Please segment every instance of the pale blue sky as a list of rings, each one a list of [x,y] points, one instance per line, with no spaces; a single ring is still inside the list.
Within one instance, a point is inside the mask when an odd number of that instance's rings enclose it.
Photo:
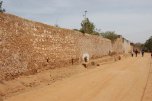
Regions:
[[[78,29],[80,28],[80,24],[83,18],[84,11],[86,10],[88,11],[87,16],[96,26],[96,28],[101,29],[101,31],[114,31],[119,34],[122,35],[129,40],[133,42],[143,42],[151,36],[152,36],[152,0],[3,0],[4,2],[4,7],[8,13],[9,13],[29,19],[36,21],[37,21],[51,25],[55,25],[56,23],[61,27],[71,29]]]

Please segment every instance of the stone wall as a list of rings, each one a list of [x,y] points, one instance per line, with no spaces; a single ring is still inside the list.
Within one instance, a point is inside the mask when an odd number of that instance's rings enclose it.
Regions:
[[[130,42],[121,36],[119,36],[112,44],[112,51],[119,54],[120,53],[127,53],[131,52],[132,48],[133,48]]]
[[[132,49],[133,51],[133,46],[131,44],[128,40],[124,39],[123,44],[124,48],[124,52],[127,53],[131,53]]]
[[[89,56],[90,60],[92,58],[98,58],[109,54],[109,51],[113,49],[112,48],[111,41],[107,39],[105,39],[100,36],[96,36],[85,34],[85,35],[79,32],[71,30],[53,27],[54,26],[50,26],[36,22],[31,21],[24,19],[8,14],[1,14],[0,12],[0,80],[6,79],[7,80],[14,78],[20,75],[27,75],[42,71],[48,69],[53,68],[57,68],[82,62],[85,55]]]

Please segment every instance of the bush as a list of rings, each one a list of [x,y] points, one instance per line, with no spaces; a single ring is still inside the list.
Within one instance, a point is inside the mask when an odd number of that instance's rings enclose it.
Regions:
[[[93,23],[88,20],[90,19],[86,18],[81,22],[81,25],[82,29],[81,27],[80,32],[84,33],[93,34],[95,27]]]
[[[100,34],[105,38],[110,39],[113,43],[118,37],[118,36],[115,32],[107,31],[108,32],[104,32]]]
[[[152,51],[152,35],[145,43],[144,48],[148,51]]]

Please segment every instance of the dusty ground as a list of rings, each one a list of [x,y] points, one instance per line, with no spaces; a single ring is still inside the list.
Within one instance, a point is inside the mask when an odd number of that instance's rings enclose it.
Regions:
[[[151,62],[150,66],[151,66],[148,77],[146,86],[145,87],[144,95],[142,96],[142,100],[145,101],[152,101],[152,60],[151,58]]]
[[[47,70],[42,71],[36,74],[27,76],[21,76],[13,80],[5,81],[0,81],[0,97],[1,95],[4,99],[5,98],[17,95],[21,93],[29,91],[35,89],[40,88],[47,85],[50,85],[55,82],[71,76],[82,72],[86,71],[91,68],[96,68],[97,63],[101,65],[106,63],[110,63],[115,62],[115,58],[119,56],[118,55],[116,56],[106,56],[102,58],[92,60],[88,63],[87,64],[87,68],[85,68],[82,64],[74,65],[66,67],[53,69]],[[127,55],[123,55],[124,58]],[[91,64],[93,61],[94,65]]]
[[[152,88],[151,81],[152,83],[151,71],[149,71],[151,66],[150,65],[151,60],[149,55],[148,54],[144,57],[133,57],[135,58],[130,57],[117,62],[101,65],[93,69],[90,69],[86,71],[58,81],[50,85],[44,86],[40,86],[36,89],[33,89],[17,95],[15,95],[4,100],[9,101],[152,101],[152,97],[150,93],[148,92],[152,92]]]

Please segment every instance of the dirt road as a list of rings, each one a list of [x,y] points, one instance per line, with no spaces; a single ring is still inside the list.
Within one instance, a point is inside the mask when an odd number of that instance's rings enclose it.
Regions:
[[[45,87],[37,89],[14,96],[10,98],[6,99],[6,101],[152,101],[152,99],[150,100],[144,100],[147,85],[149,76],[150,64],[151,60],[149,55],[147,53],[145,57],[133,57],[135,58],[130,57],[114,63],[102,65],[94,69],[90,69],[87,71],[73,76],[57,82],[51,85],[49,85]]]

